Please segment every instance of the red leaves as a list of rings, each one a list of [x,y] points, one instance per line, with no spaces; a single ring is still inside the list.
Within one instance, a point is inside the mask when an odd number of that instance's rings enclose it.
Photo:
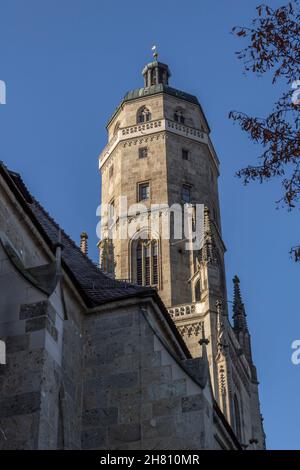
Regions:
[[[264,4],[262,4],[256,7],[256,8],[258,12],[258,15],[261,16],[264,14],[268,15],[267,16],[271,15],[272,10],[271,9],[271,8]]]
[[[266,13],[267,15],[271,15],[271,10],[267,5],[266,7]]]
[[[229,117],[240,124],[241,128],[246,132],[253,141],[262,145],[265,150],[259,157],[262,163],[256,166],[250,166],[242,169],[237,172],[237,176],[243,179],[244,184],[248,184],[250,180],[257,180],[261,182],[274,177],[283,177],[287,169],[290,177],[286,177],[282,181],[284,192],[282,200],[289,208],[293,208],[300,198],[300,150],[299,131],[295,131],[293,126],[288,120],[282,120],[283,109],[280,109],[271,114],[265,119],[260,119],[237,112],[230,112]],[[281,100],[281,107],[286,106],[286,100]]]
[[[243,27],[233,28],[233,32],[239,37],[248,37],[249,45],[238,53],[238,57],[244,61],[246,71],[262,74],[268,71],[273,71],[272,84],[280,78],[284,78],[289,90],[275,103],[274,110],[264,119],[248,116],[244,113],[234,112],[229,112],[229,118],[238,123],[248,135],[250,139],[262,146],[263,151],[259,158],[259,165],[246,167],[236,173],[246,185],[250,180],[257,180],[261,182],[274,177],[280,177],[283,190],[282,200],[289,208],[293,208],[300,199],[300,106],[293,104],[291,98],[292,89],[290,87],[292,82],[300,78],[300,13],[298,4],[295,0],[275,10],[266,5],[257,6],[258,17],[253,20],[251,28]]]
[[[268,142],[269,141],[273,138],[273,133],[268,129],[264,129],[263,131],[263,135],[264,143]]]
[[[272,69],[278,63],[278,66],[274,72],[273,77],[273,84],[281,77],[289,81],[295,80],[300,74],[300,13],[298,5],[295,0],[286,5],[275,10],[272,9],[267,5],[262,4],[257,7],[258,17],[253,20],[251,28],[243,27],[236,27],[231,31],[239,37],[248,37],[250,41],[248,46],[239,53],[237,56],[245,62],[245,70],[260,74]]]

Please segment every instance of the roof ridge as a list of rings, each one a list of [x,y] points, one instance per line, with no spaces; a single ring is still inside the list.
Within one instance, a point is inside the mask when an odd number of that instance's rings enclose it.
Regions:
[[[4,163],[0,162],[0,166],[11,186],[11,190],[14,191],[24,209],[28,211],[29,216],[40,232],[42,237],[46,237],[48,243],[52,250],[58,239],[58,232],[61,231],[62,237],[62,243],[66,246],[62,254],[63,261],[67,270],[79,287],[84,299],[89,306],[95,306],[118,299],[131,297],[137,295],[153,294],[154,289],[149,287],[141,286],[128,282],[110,278],[93,260],[83,253],[80,248],[74,241],[60,226],[56,221],[43,206],[30,192],[26,186],[20,174],[9,170]]]
[[[56,221],[53,217],[35,197],[32,197],[33,203],[35,203],[44,213],[57,229],[58,231],[60,230],[62,234],[73,246],[79,252],[81,256],[88,260],[92,265],[95,269],[96,268],[95,264],[88,255],[82,253],[79,246],[76,243],[65,231]]]
[[[144,286],[139,286],[133,283],[129,282],[123,281],[109,277],[99,266],[94,263],[92,259],[81,251],[80,248],[68,234],[61,227],[50,214],[43,206],[35,197],[31,196],[34,204],[39,207],[41,211],[42,211],[55,227],[56,229],[61,231],[62,234],[68,241],[77,252],[79,256],[81,256],[83,260],[88,262],[95,273],[100,273],[110,282],[111,286],[116,285],[114,286],[127,287],[132,286],[141,291],[144,289]]]
[[[20,194],[27,203],[31,201],[33,198],[31,194],[23,180],[20,174],[20,173],[10,170],[2,160],[1,159],[0,164],[9,177],[13,179],[13,183],[17,188]],[[17,182],[16,180],[18,180],[18,184]]]

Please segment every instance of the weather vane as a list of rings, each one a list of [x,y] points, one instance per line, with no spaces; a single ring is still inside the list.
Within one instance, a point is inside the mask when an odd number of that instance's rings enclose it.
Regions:
[[[153,45],[151,49],[152,49],[153,53],[153,58],[154,56],[155,60],[157,60],[158,54],[157,50],[157,46],[155,45]]]

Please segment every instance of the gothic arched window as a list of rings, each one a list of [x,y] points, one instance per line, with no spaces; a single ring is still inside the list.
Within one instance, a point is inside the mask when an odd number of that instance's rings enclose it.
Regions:
[[[195,284],[194,288],[194,292],[195,300],[196,302],[201,300],[201,288],[200,279],[198,279]]]
[[[185,118],[182,110],[181,109],[177,109],[174,114],[174,121],[179,123],[184,124],[185,122]]]
[[[157,286],[159,277],[158,276],[158,244],[157,240],[145,240],[139,239],[136,245],[135,257],[136,261],[136,281],[138,285],[149,286]]]
[[[137,115],[137,122],[138,124],[147,122],[151,120],[151,114],[148,108],[144,106],[138,110]]]
[[[241,440],[242,436],[241,435],[241,418],[240,409],[237,397],[238,396],[234,395],[234,412],[235,424],[235,428],[236,434],[239,440]]]

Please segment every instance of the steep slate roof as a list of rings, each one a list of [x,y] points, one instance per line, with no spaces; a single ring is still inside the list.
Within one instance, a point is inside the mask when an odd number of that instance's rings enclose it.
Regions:
[[[102,272],[87,256],[82,253],[80,249],[75,243],[59,226],[36,199],[30,193],[19,174],[7,169],[3,162],[0,161],[0,173],[3,177],[25,212],[39,231],[46,242],[54,252],[58,239],[59,229],[61,232],[61,243],[63,244],[62,257],[62,266],[67,273],[78,290],[87,307],[93,308],[109,302],[134,297],[144,298],[145,297],[152,297],[160,309],[165,319],[184,353],[186,358],[190,358],[191,355],[184,341],[176,327],[158,293],[155,289],[148,287],[143,287],[133,284],[112,279]]]
[[[80,249],[62,229],[61,232],[61,239],[63,246],[62,257],[63,261],[67,264],[93,305],[96,306],[108,300],[114,300],[132,295],[136,295],[145,291],[145,288],[125,282],[114,280],[103,273],[86,255],[82,253]],[[30,207],[32,211],[44,229],[54,245],[57,241],[60,228],[39,203],[34,199]],[[148,294],[149,289],[146,290]]]
[[[147,88],[143,87],[129,91],[124,97],[122,102],[127,101],[142,97],[156,94],[162,92],[176,97],[192,103],[198,105],[200,104],[196,96],[192,95],[180,90],[176,89],[164,84],[160,83],[159,84],[153,85]]]
[[[1,162],[0,166],[2,174],[9,178],[11,188],[27,211],[33,221],[53,250],[55,249],[55,245],[58,241],[59,231],[61,231],[61,242],[63,246],[62,259],[64,266],[70,275],[72,279],[78,286],[87,306],[94,307],[103,303],[137,295],[153,295],[154,289],[116,280],[109,277],[85,255],[81,251],[71,238],[64,232],[54,220],[45,210],[42,206],[31,194],[25,185],[20,175],[7,169]]]
[[[201,106],[196,96],[190,94],[161,83],[148,87],[144,87],[135,89],[127,92],[122,100],[109,119],[106,127],[108,127],[110,123],[118,112],[122,107],[125,102],[157,94],[162,93],[168,94],[174,97],[193,103],[199,107],[203,116],[208,129],[210,129],[208,122]]]

